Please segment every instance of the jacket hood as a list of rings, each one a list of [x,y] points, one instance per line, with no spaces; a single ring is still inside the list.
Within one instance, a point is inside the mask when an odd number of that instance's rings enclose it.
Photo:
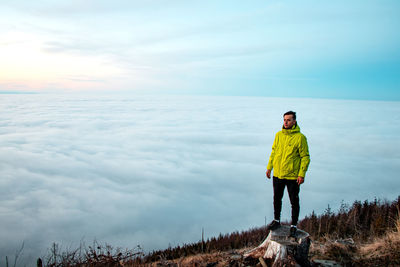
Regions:
[[[284,129],[286,128],[282,127],[282,133],[287,134],[293,134],[299,132],[300,132],[300,128],[297,123],[290,129]]]

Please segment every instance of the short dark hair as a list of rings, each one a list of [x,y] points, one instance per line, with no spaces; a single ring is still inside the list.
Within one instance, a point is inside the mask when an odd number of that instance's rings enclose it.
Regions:
[[[292,111],[290,111],[286,112],[283,116],[290,115],[292,115],[294,120],[296,120],[296,112]]]

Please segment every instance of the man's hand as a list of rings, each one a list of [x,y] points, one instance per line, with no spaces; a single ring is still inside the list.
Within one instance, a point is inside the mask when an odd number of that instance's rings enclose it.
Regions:
[[[269,180],[271,177],[271,170],[268,170],[267,168],[266,175]]]
[[[297,179],[297,180],[298,185],[302,185],[300,184],[304,183],[304,177],[300,177],[300,175]]]

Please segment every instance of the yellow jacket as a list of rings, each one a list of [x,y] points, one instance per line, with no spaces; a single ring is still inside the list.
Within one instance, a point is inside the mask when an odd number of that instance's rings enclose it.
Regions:
[[[283,129],[276,134],[268,164],[266,169],[273,170],[273,175],[281,179],[296,180],[299,176],[304,178],[310,162],[310,159],[307,141],[306,137],[300,132],[300,127],[296,124],[290,129]]]

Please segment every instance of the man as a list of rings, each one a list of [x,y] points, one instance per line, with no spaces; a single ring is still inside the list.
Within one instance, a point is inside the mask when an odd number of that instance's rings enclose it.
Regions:
[[[274,208],[274,220],[268,225],[268,229],[273,230],[277,229],[280,225],[280,217],[282,205],[282,199],[286,185],[291,204],[292,218],[289,237],[295,237],[296,233],[300,207],[299,206],[299,196],[300,186],[304,181],[305,175],[310,162],[307,140],[305,136],[300,132],[300,128],[297,124],[296,119],[296,113],[290,110],[284,114],[283,129],[276,134],[268,164],[266,174],[267,178],[271,179],[271,172],[273,169],[273,186],[274,196],[273,200]]]

